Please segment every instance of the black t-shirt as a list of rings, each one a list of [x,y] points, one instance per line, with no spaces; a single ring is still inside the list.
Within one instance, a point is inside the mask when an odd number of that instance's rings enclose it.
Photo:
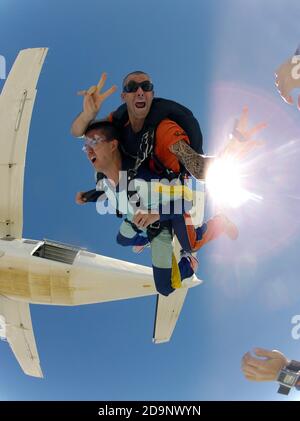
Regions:
[[[140,145],[141,136],[142,134],[142,129],[140,132],[136,133],[133,131],[130,124],[129,124],[122,128],[121,133],[121,137],[120,148],[124,154],[125,155],[133,157],[131,158],[136,158]]]

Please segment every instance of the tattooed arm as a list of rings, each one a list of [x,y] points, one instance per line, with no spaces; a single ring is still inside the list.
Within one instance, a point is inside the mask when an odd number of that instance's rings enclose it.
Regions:
[[[205,180],[208,167],[216,158],[223,159],[229,158],[239,161],[245,158],[250,152],[263,145],[263,141],[253,139],[254,135],[266,127],[266,123],[261,123],[251,128],[248,128],[248,108],[244,107],[240,118],[236,120],[233,132],[223,150],[219,153],[217,157],[200,155],[191,148],[183,139],[168,148],[177,158],[180,162],[187,170],[192,175],[196,178],[201,180]]]
[[[208,167],[213,161],[215,158],[211,156],[207,156],[201,155],[196,152],[183,140],[182,140],[170,146],[170,150],[191,175],[198,179],[203,180],[205,179],[206,174]]]

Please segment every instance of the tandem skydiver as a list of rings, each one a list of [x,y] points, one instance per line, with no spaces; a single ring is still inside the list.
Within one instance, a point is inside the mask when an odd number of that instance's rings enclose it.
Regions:
[[[153,272],[156,287],[158,292],[166,296],[182,285],[181,281],[192,276],[197,268],[197,260],[192,254],[205,244],[225,233],[232,239],[236,239],[238,234],[237,228],[223,215],[219,214],[197,228],[189,221],[189,210],[192,205],[192,196],[186,185],[178,184],[166,184],[172,192],[170,196],[163,192],[166,185],[158,181],[157,175],[145,166],[140,166],[136,177],[132,179],[129,186],[127,182],[127,173],[131,165],[131,160],[119,149],[119,132],[112,122],[102,121],[89,124],[85,133],[83,149],[96,171],[103,174],[101,181],[101,195],[98,199],[98,203],[108,199],[109,205],[117,213],[122,214],[123,218],[117,238],[117,242],[123,246],[144,247],[149,243],[151,248]],[[177,266],[174,261],[173,244],[173,231],[182,247],[181,259],[178,265],[179,271],[178,276],[174,276],[174,271]],[[97,212],[104,214],[108,207],[104,207],[102,212]],[[158,227],[153,225],[159,222]]]
[[[129,73],[123,80],[123,91],[121,97],[125,103],[115,112],[110,114],[107,120],[112,122],[120,131],[120,149],[130,164],[127,169],[129,174],[127,182],[131,181],[142,168],[147,168],[157,179],[166,178],[170,180],[182,179],[188,173],[193,175],[199,179],[204,180],[207,169],[216,158],[204,156],[202,149],[202,135],[197,121],[189,110],[175,102],[154,97],[153,85],[148,74],[140,71]],[[96,116],[101,107],[103,101],[116,90],[114,86],[105,92],[101,93],[106,77],[105,73],[101,78],[97,86],[93,86],[80,94],[84,95],[83,112],[77,117],[72,126],[72,134],[76,136],[85,136],[87,127]],[[237,123],[232,137],[222,152],[222,156],[230,155],[240,160],[260,143],[252,140],[252,136],[265,125],[261,124],[248,131],[247,126],[247,109],[244,109],[241,118]],[[183,217],[184,221],[185,243],[181,245],[184,251],[195,251],[203,244],[202,236],[197,237],[193,225],[188,231],[187,227],[191,224],[190,216],[184,212]],[[226,221],[227,225],[236,232],[232,237],[237,237],[237,229],[224,215],[211,220],[211,224],[204,225],[202,234],[207,238],[215,238],[215,232],[219,230],[220,220]],[[149,215],[140,212],[134,218],[134,224],[137,229],[146,227],[149,222]],[[98,197],[100,193],[93,191],[88,199],[86,193],[81,192],[77,194],[77,203],[85,203]],[[228,228],[223,229],[223,233]]]

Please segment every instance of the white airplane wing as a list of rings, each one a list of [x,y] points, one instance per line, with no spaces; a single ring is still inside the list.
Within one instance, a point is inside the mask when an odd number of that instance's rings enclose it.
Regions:
[[[157,344],[158,343],[168,342],[170,339],[174,330],[185,299],[187,294],[188,288],[180,288],[175,291],[167,297],[160,295],[157,296],[156,314],[153,338],[153,342]]]
[[[0,195],[1,199],[0,206],[0,238],[22,238],[23,216],[23,192],[24,170],[28,137],[32,112],[35,100],[36,92],[36,86],[43,63],[47,52],[47,48],[36,48],[21,51],[18,56],[11,70],[3,88],[0,98]]]
[[[0,296],[0,338],[8,341],[9,344],[23,371],[28,375],[36,377],[43,377],[32,327],[29,304],[24,302],[19,302]]]
[[[170,340],[174,330],[182,308],[189,288],[196,286],[202,283],[194,274],[191,278],[183,281],[184,287],[178,289],[167,297],[160,295],[157,296],[156,312],[153,338],[153,342],[157,344],[160,343],[167,342]],[[198,208],[196,213],[198,224],[201,225],[203,218],[204,196],[203,192],[197,196],[196,201]],[[177,261],[179,261],[180,251],[181,247],[176,236],[174,239],[174,251]]]

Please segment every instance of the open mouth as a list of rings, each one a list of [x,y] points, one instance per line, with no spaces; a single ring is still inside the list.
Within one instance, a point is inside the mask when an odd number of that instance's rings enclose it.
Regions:
[[[96,156],[94,156],[90,158],[91,162],[94,164],[96,160]]]
[[[135,103],[135,107],[141,109],[145,108],[146,106],[146,102],[144,101],[139,101]]]

